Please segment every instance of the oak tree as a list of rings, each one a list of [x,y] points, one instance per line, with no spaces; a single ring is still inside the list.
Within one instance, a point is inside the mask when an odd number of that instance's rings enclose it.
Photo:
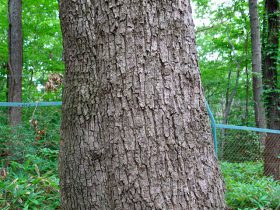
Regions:
[[[61,204],[63,209],[225,209],[224,187],[214,150],[208,118],[205,107],[196,53],[194,29],[189,0],[168,1],[128,0],[99,1],[79,0],[72,1],[60,0],[60,15],[64,46],[64,57],[66,70],[63,97],[61,136],[59,163],[61,194]]]

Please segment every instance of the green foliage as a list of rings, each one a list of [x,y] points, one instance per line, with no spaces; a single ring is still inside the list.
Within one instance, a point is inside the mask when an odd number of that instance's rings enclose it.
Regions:
[[[259,136],[254,132],[235,130],[227,130],[224,138],[223,140],[222,136],[218,135],[219,151],[218,156],[219,154],[219,159],[223,161],[233,162],[237,162],[252,161],[261,160],[263,156],[262,151],[261,142],[260,144]]]
[[[10,160],[12,160],[20,162],[24,162],[26,160],[24,159],[26,155],[32,155],[36,153],[36,148],[34,138],[34,134],[33,130],[28,129],[24,128],[26,127],[20,126],[16,129],[11,128],[7,126],[6,126],[1,125],[0,128],[1,135],[0,136],[0,141],[1,147],[0,152],[1,156],[8,157],[5,159]]]
[[[237,209],[280,209],[280,185],[279,181],[275,181],[271,178],[265,177],[262,174],[263,168],[263,164],[260,162],[254,162],[234,163],[222,162],[222,169],[226,184],[227,187],[226,196],[227,203],[230,208]]]
[[[60,29],[60,25],[58,13],[58,0],[42,0],[38,1],[28,0],[24,0],[22,5],[23,35],[23,101],[27,102],[34,101],[40,101],[44,100],[47,101],[60,100],[61,96],[61,88],[58,92],[46,93],[44,87],[49,75],[53,73],[64,73],[64,65],[62,59],[62,38]],[[0,24],[0,101],[6,101],[7,87],[7,76],[8,50],[7,38],[8,34],[7,1],[3,1],[0,5],[0,15],[1,19]]]
[[[6,78],[7,77],[3,76],[7,74],[7,70],[8,50],[8,46],[7,42],[8,38],[8,16],[6,10],[7,12],[7,2],[9,1],[1,1],[0,8],[0,15],[1,19],[0,24],[0,100],[6,97]]]
[[[42,156],[36,155],[25,155],[25,163],[20,163],[13,161],[10,162],[6,172],[7,173],[6,177],[0,178],[0,207],[3,209],[56,209],[59,205],[59,188],[56,167],[53,166],[57,163],[47,157],[50,156],[46,154],[46,150]],[[57,151],[49,151],[51,157],[54,153],[57,154]]]
[[[23,17],[24,51],[23,90],[23,101],[49,101],[60,100],[61,96],[60,92],[45,93],[44,87],[49,75],[53,73],[64,73],[64,65],[62,59],[62,40],[60,28],[60,24],[58,14],[58,0],[43,0],[39,1],[25,0],[23,3]]]
[[[55,209],[59,208],[59,183],[57,171],[57,160],[58,150],[43,147],[44,143],[36,146],[36,153],[32,154],[25,154],[23,162],[10,161],[8,165],[2,160],[2,167],[6,169],[7,174],[5,177],[1,173],[0,184],[0,209]],[[280,183],[262,175],[263,165],[261,162],[231,163],[222,161],[221,165],[227,188],[226,195],[227,204],[230,208],[237,209],[276,209],[279,207]],[[22,131],[22,133],[28,132],[25,136],[30,136],[29,131]],[[30,147],[27,143],[25,147]]]
[[[199,64],[205,96],[214,114],[217,123],[223,123],[255,127],[254,104],[252,86],[252,70],[251,43],[248,1],[242,0],[217,1],[211,0],[206,3],[201,4],[195,0],[195,10],[194,14],[196,22],[196,33]],[[259,160],[262,154],[257,135],[250,132],[234,131],[225,130],[225,137],[222,135],[218,136],[219,142],[219,150],[224,150],[219,153],[219,157],[223,156],[223,160],[234,162]],[[229,96],[233,93],[236,88],[236,93],[233,98],[228,117],[225,120],[225,111]],[[259,1],[259,12],[262,23],[263,14],[263,1]],[[240,73],[237,86],[235,88],[238,72]]]
[[[34,109],[29,108],[29,110],[25,110],[25,116],[32,116],[37,122],[37,130],[25,119],[26,123],[16,128],[11,128],[4,125],[0,126],[0,143],[2,146],[0,152],[0,209],[55,209],[59,207],[59,192],[57,162],[59,143],[59,138],[60,110],[57,108],[38,108],[34,113]],[[46,132],[38,138],[38,130],[42,130],[42,127]],[[53,113],[53,115],[48,114]]]
[[[5,153],[12,153],[13,160],[18,160],[23,158],[27,154],[35,154],[37,151],[38,145],[48,148],[52,149],[56,149],[59,147],[57,146],[59,139],[59,132],[61,112],[61,107],[30,107],[28,108],[23,108],[23,123],[15,129],[7,126],[6,121],[7,116],[6,113],[6,109],[1,108],[0,111],[0,154],[5,151]],[[33,124],[32,125],[31,120],[36,121],[37,125],[36,130]],[[28,147],[25,146],[28,145]]]
[[[247,1],[239,1],[229,1],[226,3],[216,3],[216,7],[209,5],[209,8],[203,13],[203,17],[208,19],[209,23],[197,26],[197,31],[196,35],[198,48],[199,62],[205,93],[211,107],[218,106],[220,110],[224,108],[222,103],[220,102],[225,99],[227,87],[232,90],[235,83],[236,75],[239,64],[241,71],[241,76],[236,98],[238,104],[238,101],[245,101],[246,97],[246,74],[245,69],[247,68],[250,74],[251,65],[250,63],[251,55],[250,35],[249,37],[250,29],[248,11],[248,5]],[[248,96],[251,101],[252,98],[251,85],[251,76],[249,76],[249,83],[250,95]],[[228,73],[230,69],[233,72],[229,81],[228,79]],[[199,17],[201,13],[199,9],[195,15]]]

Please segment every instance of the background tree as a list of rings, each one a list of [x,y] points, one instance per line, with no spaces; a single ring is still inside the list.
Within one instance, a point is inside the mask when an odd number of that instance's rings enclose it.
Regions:
[[[9,28],[9,32],[8,36],[9,44],[9,55],[8,68],[9,72],[8,77],[8,102],[21,102],[22,98],[22,64],[23,66],[22,60],[23,56],[22,51],[23,51],[22,28],[22,4],[21,0],[8,0]],[[8,112],[9,124],[13,126],[18,125],[21,121],[21,108],[17,107],[10,107]]]
[[[205,108],[197,62],[194,31],[189,1],[108,1],[76,1],[60,0],[60,14],[64,46],[66,71],[63,98],[60,158],[61,200],[63,209],[218,209],[224,209],[224,189],[214,152],[207,114]]]
[[[251,71],[251,45],[249,13],[248,1],[240,0],[234,1],[200,1],[196,6],[196,31],[199,59],[203,85],[206,97],[215,116],[217,122],[238,125],[256,126],[254,111],[254,106]],[[261,158],[261,149],[259,140],[259,136],[252,132],[248,132],[227,130],[218,130],[219,150],[219,158],[228,161],[244,161],[255,160]],[[201,2],[209,2],[204,4]]]
[[[258,0],[249,0],[249,4],[250,22],[251,30],[252,52],[252,59],[253,91],[254,105],[256,126],[261,128],[265,128],[266,126],[264,105],[262,97],[263,92],[262,75],[262,70],[261,63],[262,65],[261,52],[261,48],[260,29],[259,18],[257,6],[258,6],[257,1]]]
[[[263,68],[266,108],[267,114],[268,128],[280,130],[280,99],[279,70],[279,52],[280,22],[280,4],[278,0],[266,0],[265,3],[264,30],[263,41],[264,50],[263,59],[264,63]],[[265,175],[272,176],[276,179],[280,179],[280,157],[279,159],[280,151],[280,139],[279,135],[269,134],[266,139],[264,155],[264,159],[265,163],[264,170]]]
[[[26,101],[61,101],[61,90],[53,92],[47,92],[44,87],[50,75],[64,72],[64,65],[62,59],[62,40],[58,12],[58,4],[57,0],[42,0],[38,1],[28,0],[23,1],[23,9],[24,45],[24,68],[23,83],[24,87],[23,98]]]
[[[22,2],[22,12],[23,42],[23,57],[22,82],[22,101],[26,102],[43,101],[61,101],[61,88],[56,91],[48,92],[44,87],[50,75],[64,72],[64,65],[62,59],[62,40],[58,12],[58,2],[55,0],[42,0],[34,2],[33,0],[26,0]],[[8,1],[4,1],[0,8],[0,17],[1,15],[0,27],[0,102],[7,101],[8,89],[7,85],[8,71],[8,27],[9,29],[7,10],[8,12]],[[7,109],[3,107],[0,107],[0,118],[1,124],[7,124]],[[23,121],[29,120],[33,110],[22,108],[22,115]],[[59,108],[55,110],[59,113]]]
[[[248,16],[248,2],[244,1],[227,1],[227,3],[218,3],[212,2],[205,8],[196,7],[197,33],[197,38],[199,58],[199,62],[202,74],[202,78],[207,100],[215,114],[217,121],[220,122],[224,121],[225,110],[231,110],[226,114],[227,118],[226,122],[232,124],[240,124],[254,125],[254,113],[252,99],[252,80],[247,77],[251,75],[249,66],[251,59],[250,51],[251,45],[251,41],[249,36],[250,30],[250,24]],[[234,96],[231,103],[227,103],[227,98],[231,98]],[[208,21],[202,24],[201,24],[206,18]]]

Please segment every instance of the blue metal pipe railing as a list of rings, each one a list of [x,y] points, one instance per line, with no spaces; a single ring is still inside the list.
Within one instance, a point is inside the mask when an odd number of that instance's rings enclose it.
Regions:
[[[216,132],[217,128],[222,129],[229,129],[242,130],[260,132],[279,134],[280,134],[280,130],[276,130],[261,128],[242,126],[229,125],[221,124],[216,124],[214,116],[206,100],[205,102],[206,108],[210,119],[212,132],[213,136],[215,153],[217,154],[218,151],[217,134]],[[58,102],[32,102],[28,103],[16,102],[0,102],[0,107],[25,107],[54,106],[61,106],[63,102],[59,101],[56,101]]]

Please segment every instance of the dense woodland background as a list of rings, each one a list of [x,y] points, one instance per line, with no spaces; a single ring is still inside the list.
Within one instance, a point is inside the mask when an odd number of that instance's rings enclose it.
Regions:
[[[218,122],[222,122],[223,116],[223,112],[226,102],[228,96],[234,95],[233,100],[227,122],[231,124],[255,126],[252,92],[251,47],[248,2],[244,0],[236,1],[212,1],[215,3],[208,3],[208,0],[202,1],[194,1],[194,17],[196,25],[197,48],[199,55],[199,62],[205,95],[210,106],[213,111]],[[64,70],[62,44],[58,12],[58,6],[56,1],[44,0],[37,2],[26,0],[23,3],[23,62],[23,94],[22,101],[26,102],[39,101],[56,101],[61,99],[61,88],[55,92],[47,92],[44,87],[50,75],[57,73],[62,74]],[[1,89],[0,98],[2,102],[7,101],[7,85],[8,45],[7,41],[8,31],[7,1],[2,1],[0,9],[1,18],[0,27],[1,32],[0,37],[0,85]],[[259,7],[260,25],[263,25],[264,2],[260,0]]]
[[[205,95],[218,123],[225,123],[237,125],[256,126],[254,108],[252,77],[252,63],[249,9],[247,0],[216,1],[196,0],[193,4],[194,16],[196,27],[197,48],[199,57],[199,63]],[[60,107],[30,107],[22,109],[22,125],[12,129],[8,125],[8,108],[0,106],[0,143],[1,168],[0,188],[0,207],[6,209],[35,207],[40,208],[42,204],[49,205],[48,209],[59,208],[58,183],[56,166],[58,150],[60,118]],[[23,0],[22,10],[23,20],[23,53],[22,102],[51,101],[61,101],[62,87],[59,79],[64,71],[62,42],[57,0],[43,0],[37,1]],[[219,130],[218,134],[219,144],[219,156],[227,185],[227,202],[230,207],[235,208],[275,209],[280,208],[280,189],[279,182],[263,176],[263,166],[262,161],[264,145],[260,141],[261,136],[254,132]],[[8,29],[7,0],[1,0],[0,11],[0,102],[7,102],[8,54]],[[265,18],[265,1],[259,1],[258,6],[263,51],[265,48],[267,22]],[[267,52],[276,55],[277,65],[277,73],[279,79],[279,46],[276,52]],[[279,94],[280,82],[278,78],[275,91]],[[265,94],[273,91],[268,88],[264,88]],[[263,96],[263,102],[267,102]]]

